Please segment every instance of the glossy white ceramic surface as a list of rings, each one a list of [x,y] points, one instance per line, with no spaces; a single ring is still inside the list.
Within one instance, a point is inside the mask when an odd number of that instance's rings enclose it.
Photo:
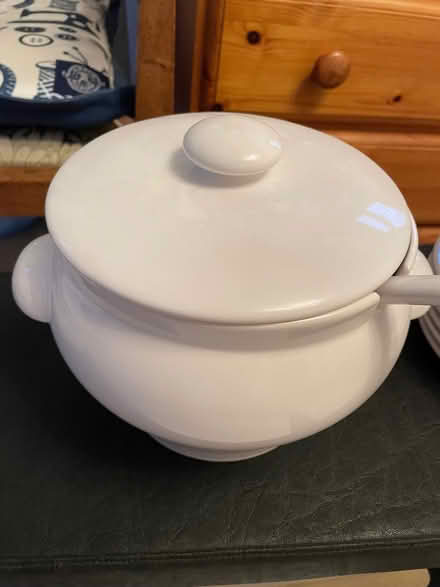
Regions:
[[[206,115],[206,117],[190,127],[185,133],[183,141],[183,148],[186,155],[198,166],[208,171],[225,175],[254,175],[268,171],[281,157],[282,149],[281,138],[275,130],[270,126],[253,117],[241,116],[237,115],[232,117]]]
[[[18,259],[15,266],[12,279],[12,288],[15,301],[22,311],[35,320],[43,322],[50,322],[52,301],[53,257],[54,249],[51,237],[43,236],[34,240],[23,250]]]
[[[48,227],[58,247],[69,261],[88,278],[128,300],[171,315],[219,323],[260,324],[296,320],[322,314],[344,306],[372,292],[397,270],[410,243],[410,219],[405,202],[395,184],[377,165],[352,147],[327,135],[285,121],[256,117],[217,113],[172,116],[140,122],[106,134],[81,149],[60,169],[50,187],[46,207]],[[207,171],[192,163],[182,150],[183,139],[209,123],[210,116],[214,125],[242,125],[245,119],[248,131],[242,146],[244,154],[250,147],[250,128],[255,120],[255,133],[258,137],[263,125],[269,125],[282,141],[281,157],[266,173],[246,176],[227,176]],[[216,171],[231,165],[220,130],[209,146],[209,157],[222,159]]]
[[[172,318],[131,303],[88,281],[57,250],[50,236],[46,235],[24,250],[14,271],[14,294],[22,309],[33,317],[48,320],[59,348],[71,370],[88,391],[107,408],[128,422],[147,432],[165,445],[183,454],[207,460],[239,460],[261,454],[274,447],[312,434],[336,422],[357,408],[375,391],[390,371],[399,355],[407,334],[411,308],[406,306],[383,305],[375,292],[345,307],[328,314],[295,322],[255,326],[237,326],[203,323]],[[44,302],[32,295],[28,298],[25,292],[34,291],[45,281],[52,287],[43,296]]]

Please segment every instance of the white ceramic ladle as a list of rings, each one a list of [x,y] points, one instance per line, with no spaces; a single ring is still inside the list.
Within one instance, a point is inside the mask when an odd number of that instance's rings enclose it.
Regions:
[[[376,290],[380,296],[383,303],[392,304],[399,304],[420,306],[440,306],[440,275],[433,275],[433,270],[426,257],[417,251],[418,246],[417,229],[413,222],[412,237],[408,253],[406,259],[413,257],[413,250],[415,253],[414,265],[411,271],[412,275],[401,275],[399,270],[397,275],[390,278]],[[438,259],[438,245],[436,245],[431,258]],[[434,262],[434,271],[436,270],[436,266]]]
[[[440,276],[434,275],[412,275],[410,276],[398,276],[392,277],[383,285],[377,290],[383,302],[390,304],[423,305],[427,305],[440,306]]]

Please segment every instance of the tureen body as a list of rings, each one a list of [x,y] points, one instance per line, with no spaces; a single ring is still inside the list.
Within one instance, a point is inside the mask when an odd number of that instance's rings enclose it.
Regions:
[[[48,235],[35,241],[24,250],[17,264],[14,275],[15,296],[22,309],[34,318],[48,321],[60,351],[71,370],[85,388],[105,407],[129,423],[143,430],[174,451],[203,460],[232,461],[256,456],[279,446],[311,435],[337,422],[355,410],[375,392],[394,366],[404,344],[411,318],[419,315],[420,309],[404,305],[381,305],[379,296],[374,293],[343,308],[315,318],[260,326],[209,324],[164,315],[127,302],[92,284],[68,262]]]

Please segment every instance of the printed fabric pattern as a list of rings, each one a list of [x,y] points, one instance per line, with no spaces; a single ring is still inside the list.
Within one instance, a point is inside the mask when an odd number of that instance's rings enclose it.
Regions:
[[[0,0],[0,96],[46,101],[71,99],[92,94],[100,90],[114,87],[111,53],[105,26],[106,13],[111,0]]]

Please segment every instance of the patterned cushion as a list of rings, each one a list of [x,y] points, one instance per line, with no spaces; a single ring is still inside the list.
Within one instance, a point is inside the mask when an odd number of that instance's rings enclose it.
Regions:
[[[113,72],[110,49],[105,26],[105,16],[111,0],[0,0],[0,95],[27,99],[50,100],[70,99],[91,94],[99,90],[113,87]]]

